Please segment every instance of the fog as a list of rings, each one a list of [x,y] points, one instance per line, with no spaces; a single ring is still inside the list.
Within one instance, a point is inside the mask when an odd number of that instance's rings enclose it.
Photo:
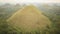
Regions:
[[[0,3],[10,3],[14,4],[18,3],[22,4],[20,3],[28,3],[26,4],[31,3],[59,3],[60,1],[60,0],[32,0],[34,1],[30,0],[0,0]]]

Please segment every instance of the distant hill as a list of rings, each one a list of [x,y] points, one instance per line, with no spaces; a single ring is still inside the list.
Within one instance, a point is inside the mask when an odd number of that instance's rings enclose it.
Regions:
[[[52,4],[47,4],[43,5],[45,4],[41,5],[38,5],[37,7],[42,10],[43,14],[51,19],[51,22],[52,20],[55,24],[55,22],[58,23],[60,19],[60,4],[58,3],[50,3]]]
[[[9,4],[5,4],[1,6],[0,7],[0,16],[5,19],[9,17],[15,12],[20,9],[21,9],[21,6],[19,5],[13,5]]]

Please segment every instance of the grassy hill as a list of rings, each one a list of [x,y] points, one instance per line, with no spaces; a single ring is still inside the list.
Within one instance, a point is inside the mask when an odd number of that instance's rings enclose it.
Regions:
[[[36,8],[35,6],[31,5],[29,6],[27,6],[23,8],[20,10],[19,10],[14,14],[7,20],[8,24],[19,31],[22,31],[22,33],[26,34],[26,32],[31,32],[29,33],[34,34],[39,31],[40,32],[41,30],[41,34],[42,34],[43,30],[47,30],[45,29],[51,28],[51,21],[47,18],[49,17],[44,16],[41,11]],[[48,27],[49,28],[47,28],[47,27]],[[19,29],[18,30],[18,28],[19,28]],[[35,33],[35,31],[36,31],[36,32]],[[46,32],[45,31],[45,33],[46,33]]]

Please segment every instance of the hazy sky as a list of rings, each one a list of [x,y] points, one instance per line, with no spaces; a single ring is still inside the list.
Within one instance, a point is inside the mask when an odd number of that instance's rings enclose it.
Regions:
[[[0,0],[0,3],[59,3],[60,1],[60,0]]]

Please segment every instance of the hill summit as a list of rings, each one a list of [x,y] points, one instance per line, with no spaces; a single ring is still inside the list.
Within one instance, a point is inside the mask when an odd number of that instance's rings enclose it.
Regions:
[[[19,10],[15,13],[8,19],[7,20],[8,24],[15,28],[17,28],[18,31],[18,28],[23,31],[27,32],[37,30],[39,29],[42,30],[46,29],[47,25],[49,28],[51,24],[51,22],[48,18],[47,16],[46,18],[46,16],[42,14],[41,10],[39,10],[36,6],[32,5],[28,5],[30,6],[26,6]]]

